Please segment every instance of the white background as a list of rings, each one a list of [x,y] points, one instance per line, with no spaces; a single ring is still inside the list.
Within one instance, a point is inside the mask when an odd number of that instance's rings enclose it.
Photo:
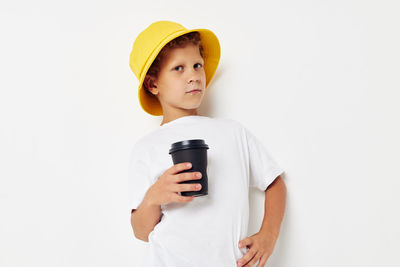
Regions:
[[[148,243],[135,239],[131,228],[127,186],[128,155],[136,140],[159,125],[162,118],[149,115],[140,108],[137,97],[138,81],[128,65],[131,48],[138,33],[156,20],[172,20],[188,28],[209,28],[219,37],[222,51],[220,64],[199,112],[203,115],[236,119],[248,127],[264,144],[286,172],[284,177],[288,190],[286,211],[276,248],[265,266],[288,267],[351,267],[400,266],[398,254],[400,237],[399,194],[399,150],[400,29],[399,2],[394,0],[275,1],[91,1],[2,1],[0,5],[0,91],[0,266],[59,267],[148,266]],[[258,231],[263,215],[264,195],[259,191],[251,191],[251,215],[249,235]]]

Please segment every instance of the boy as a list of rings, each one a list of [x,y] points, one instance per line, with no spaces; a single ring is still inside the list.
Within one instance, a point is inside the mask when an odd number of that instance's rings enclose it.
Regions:
[[[201,103],[207,87],[213,76],[218,65],[220,56],[220,47],[218,39],[210,30],[202,29],[188,30],[178,23],[167,21],[159,21],[152,24],[139,34],[134,43],[130,58],[130,66],[139,81],[139,100],[143,110],[152,115],[163,115],[162,123],[157,129],[137,141],[132,150],[129,167],[129,189],[131,216],[131,223],[135,237],[149,243],[151,257],[149,266],[165,267],[198,266],[204,267],[243,266],[252,266],[259,260],[257,267],[264,266],[273,249],[278,236],[285,206],[286,187],[280,176],[283,172],[256,137],[240,123],[231,119],[213,118],[199,115],[197,109]],[[183,184],[179,182],[200,179],[199,172],[191,172],[179,173],[190,168],[189,162],[173,165],[171,156],[168,152],[172,143],[190,139],[204,139],[208,146],[208,195],[197,197],[180,196],[179,192],[200,190],[197,183]],[[250,237],[246,237],[249,217],[248,187],[255,187],[266,192],[264,219],[260,231]]]

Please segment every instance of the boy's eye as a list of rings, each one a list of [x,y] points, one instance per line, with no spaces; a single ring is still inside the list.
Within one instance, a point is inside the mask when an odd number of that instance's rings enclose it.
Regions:
[[[180,70],[178,68],[182,67],[183,69],[183,66],[181,65],[178,66],[173,69],[176,70]],[[202,64],[201,63],[197,63],[193,66],[199,65],[202,66]]]

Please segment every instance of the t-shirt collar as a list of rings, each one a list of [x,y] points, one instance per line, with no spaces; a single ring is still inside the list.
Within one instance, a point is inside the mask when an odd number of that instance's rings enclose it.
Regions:
[[[193,119],[204,118],[208,118],[207,116],[193,115],[185,115],[187,116],[183,116],[169,122],[162,124],[164,125],[159,125],[159,128],[164,128],[170,125],[171,125],[185,121],[191,120]]]

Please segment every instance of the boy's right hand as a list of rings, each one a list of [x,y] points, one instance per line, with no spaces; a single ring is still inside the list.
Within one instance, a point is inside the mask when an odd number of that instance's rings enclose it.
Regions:
[[[190,162],[185,162],[174,165],[165,171],[160,177],[149,189],[147,193],[150,203],[157,205],[164,205],[173,202],[189,202],[193,200],[195,196],[188,196],[188,197],[179,195],[178,192],[187,191],[197,191],[201,190],[201,185],[197,183],[189,184],[179,184],[180,182],[188,180],[192,180],[201,179],[201,176],[197,178],[196,174],[201,174],[201,172],[188,172],[178,173],[184,170],[190,169],[192,166]],[[199,189],[195,186],[200,185]],[[188,163],[191,166],[187,166]]]

